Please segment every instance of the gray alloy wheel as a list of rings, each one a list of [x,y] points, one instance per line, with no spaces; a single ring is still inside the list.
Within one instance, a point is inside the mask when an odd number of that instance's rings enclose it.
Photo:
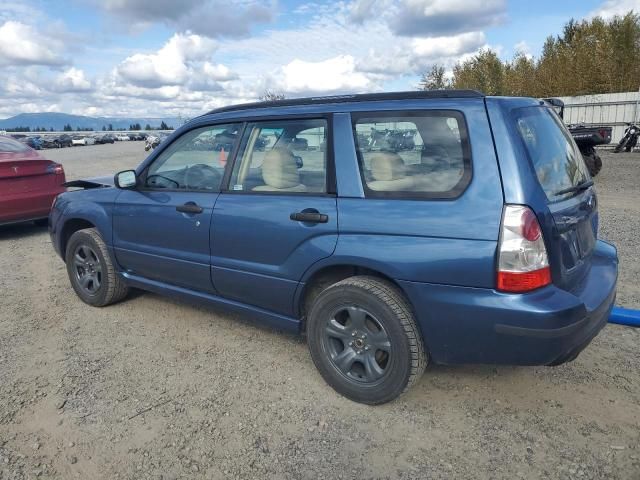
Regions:
[[[76,246],[73,257],[73,266],[76,279],[79,285],[87,295],[95,295],[101,286],[102,276],[102,266],[99,257],[92,248],[88,245],[81,243]]]
[[[70,238],[67,244],[65,258],[69,277],[71,284],[79,298],[89,305],[100,307],[114,303],[124,298],[128,291],[127,285],[117,272],[111,259],[107,248],[98,231],[94,228],[78,230]]]
[[[354,276],[333,284],[322,291],[315,299],[308,315],[306,329],[308,344],[312,359],[325,381],[339,393],[352,400],[368,404],[379,404],[391,401],[410,388],[421,376],[427,364],[428,356],[410,305],[400,290],[387,280],[369,276]]]
[[[331,364],[343,375],[350,380],[367,384],[374,384],[380,381],[388,372],[392,351],[390,339],[384,327],[373,314],[358,306],[352,305],[338,308],[334,314],[329,316],[324,326],[323,348],[327,353]]]

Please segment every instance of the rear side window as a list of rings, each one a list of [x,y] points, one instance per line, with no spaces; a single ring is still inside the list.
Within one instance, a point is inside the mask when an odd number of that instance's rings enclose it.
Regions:
[[[7,153],[18,153],[27,151],[30,149],[26,145],[11,138],[7,137],[0,136],[0,152]]]
[[[516,127],[522,139],[535,171],[538,180],[547,197],[551,201],[557,201],[576,194],[575,193],[557,194],[561,190],[575,186],[589,179],[589,175],[581,155],[573,140],[556,115],[546,107],[527,107],[515,110],[515,117]]]
[[[358,160],[366,195],[373,197],[386,197],[455,198],[463,192],[471,178],[471,156],[468,136],[463,114],[455,111],[421,111],[417,112],[399,112],[365,113],[353,115]]]

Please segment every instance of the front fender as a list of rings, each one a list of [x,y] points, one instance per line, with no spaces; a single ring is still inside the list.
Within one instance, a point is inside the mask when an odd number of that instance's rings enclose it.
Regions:
[[[74,231],[79,228],[87,228],[83,225],[92,224],[98,231],[112,255],[112,244],[113,240],[112,221],[113,206],[119,191],[114,188],[97,189],[69,192],[65,194],[62,200],[62,213],[59,218],[57,224],[52,227],[52,240],[57,251],[64,257],[65,243],[70,235],[70,228]]]

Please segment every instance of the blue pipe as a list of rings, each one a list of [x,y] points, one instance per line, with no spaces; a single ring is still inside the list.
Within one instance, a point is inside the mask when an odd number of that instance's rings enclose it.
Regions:
[[[640,310],[629,309],[620,307],[614,307],[611,312],[608,321],[612,323],[631,326],[640,327]]]

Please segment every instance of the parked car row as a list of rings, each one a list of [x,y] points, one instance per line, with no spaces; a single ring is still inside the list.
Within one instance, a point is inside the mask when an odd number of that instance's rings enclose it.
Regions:
[[[19,134],[14,134],[9,136],[35,150],[51,148],[58,148],[99,144],[112,144],[117,141],[144,141],[150,135],[146,133],[134,132],[128,133],[109,133],[71,134],[62,134],[58,135],[52,134],[39,135]]]

